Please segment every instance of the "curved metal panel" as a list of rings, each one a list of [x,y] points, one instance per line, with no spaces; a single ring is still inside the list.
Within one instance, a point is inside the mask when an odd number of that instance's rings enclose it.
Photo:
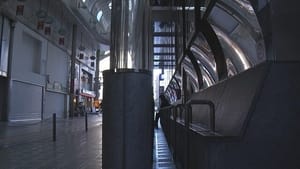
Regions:
[[[182,63],[182,67],[184,70],[186,74],[186,75],[189,79],[190,87],[192,87],[193,91],[193,92],[197,92],[201,89],[200,88],[198,80],[198,76],[196,72],[195,68],[192,63],[189,57],[185,57]],[[183,81],[185,80],[187,79],[183,79]],[[199,68],[198,65],[197,68]],[[202,75],[201,78],[202,80]]]
[[[224,54],[226,59],[226,63],[228,71],[229,76],[239,73],[252,67],[262,62],[266,59],[264,42],[261,29],[259,25],[255,14],[253,9],[251,5],[247,0],[239,1],[235,0],[233,1],[227,0],[222,1],[218,1],[217,5],[213,9],[209,18],[209,22],[211,23],[212,27],[216,33],[219,40],[223,49]]]
[[[198,36],[196,36],[190,48],[190,49],[197,61],[198,67],[200,67],[202,73],[202,69],[203,69],[209,73],[209,77],[212,84],[216,83],[218,80],[218,74],[216,68],[216,64],[214,56],[211,49],[209,45],[205,39],[202,33],[198,33]]]
[[[124,0],[126,1],[113,0],[112,14],[113,20],[112,19],[111,42],[111,64],[112,68],[140,68],[144,69],[144,67],[149,65],[145,63],[147,61],[148,53],[148,34],[147,27],[149,24],[149,1],[143,0],[136,1],[134,0]]]

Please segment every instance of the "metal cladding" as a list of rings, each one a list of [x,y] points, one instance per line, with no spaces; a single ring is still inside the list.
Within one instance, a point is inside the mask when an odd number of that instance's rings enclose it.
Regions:
[[[113,0],[112,3],[113,4],[112,11],[112,18],[115,18],[112,20],[111,39],[111,69],[118,68],[149,69],[150,66],[148,53],[148,37],[150,21],[150,14],[149,1],[145,0],[133,1],[127,0],[123,1],[117,0]]]
[[[146,71],[139,71],[131,69],[120,69],[116,71],[110,70],[104,72],[103,115],[103,169],[131,169],[135,168],[144,169],[151,169],[152,167],[153,114],[152,76],[150,72]]]

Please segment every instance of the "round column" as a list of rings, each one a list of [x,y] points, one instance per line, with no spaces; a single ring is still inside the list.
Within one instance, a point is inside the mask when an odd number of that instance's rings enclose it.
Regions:
[[[103,115],[103,169],[152,169],[153,133],[153,115],[152,74],[148,71],[132,69],[118,69],[116,70],[109,70],[104,72]]]

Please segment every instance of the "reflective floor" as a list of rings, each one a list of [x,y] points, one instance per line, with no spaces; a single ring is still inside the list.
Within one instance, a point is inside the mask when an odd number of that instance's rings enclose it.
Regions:
[[[89,128],[88,132],[85,132],[85,123],[84,118],[75,118],[71,120],[57,120],[57,135],[56,142],[52,142],[52,120],[47,120],[42,122],[32,123],[0,123],[0,168],[3,169],[77,169],[97,169],[101,168],[102,158],[102,117],[97,115],[89,115]]]
[[[176,169],[176,168],[173,161],[172,156],[169,149],[168,145],[165,138],[164,134],[161,129],[157,129],[155,130],[154,145],[154,149],[153,156],[154,154],[153,163],[153,169]]]
[[[88,132],[85,131],[85,119],[82,117],[78,117],[71,119],[57,119],[57,131],[56,142],[53,142],[52,138],[52,119],[41,122],[21,123],[0,123],[0,169],[82,169],[102,169],[102,116],[100,115],[92,114],[88,116]],[[161,129],[155,129],[154,148],[153,169],[175,169],[164,135]]]

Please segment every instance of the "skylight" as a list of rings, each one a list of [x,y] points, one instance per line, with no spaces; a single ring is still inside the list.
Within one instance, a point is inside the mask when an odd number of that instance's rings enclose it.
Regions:
[[[100,21],[103,15],[103,13],[101,9],[97,14],[97,16],[96,16],[98,23]]]

